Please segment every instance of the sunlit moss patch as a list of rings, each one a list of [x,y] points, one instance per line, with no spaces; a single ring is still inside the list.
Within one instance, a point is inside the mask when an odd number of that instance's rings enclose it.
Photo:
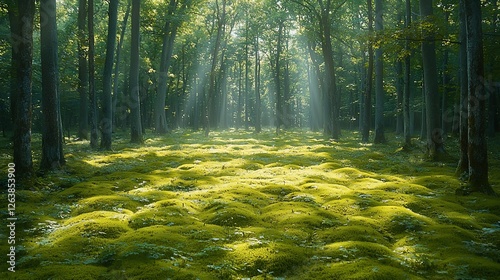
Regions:
[[[118,138],[113,152],[93,151],[86,140],[68,143],[68,162],[63,170],[30,181],[16,193],[19,231],[19,269],[15,276],[19,279],[472,279],[495,279],[500,270],[500,205],[497,198],[475,193],[465,197],[455,195],[455,190],[464,183],[454,176],[455,162],[428,162],[418,149],[402,152],[394,141],[384,145],[359,143],[359,134],[346,132],[340,141],[327,140],[321,134],[302,131],[283,132],[279,137],[271,129],[258,134],[248,131],[229,130],[216,132],[205,138],[203,132],[179,130],[165,136],[147,135],[144,145],[132,144]],[[498,173],[490,172],[490,181],[497,193],[500,185]],[[492,157],[491,167],[494,171],[500,163],[497,157]],[[498,154],[500,146],[494,143],[492,153]],[[0,249],[8,249],[5,242]],[[450,146],[449,153],[457,152]]]

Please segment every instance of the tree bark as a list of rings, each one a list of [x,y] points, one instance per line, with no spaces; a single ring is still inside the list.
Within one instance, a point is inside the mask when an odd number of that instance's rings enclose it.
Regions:
[[[116,39],[118,15],[118,0],[110,0],[109,5],[109,18],[107,39],[106,48],[106,55],[104,67],[103,80],[102,107],[103,114],[100,123],[102,135],[101,140],[101,148],[107,150],[111,150],[112,146],[113,111],[112,110],[112,77],[114,54],[116,43]]]
[[[281,59],[280,59],[282,47],[283,27],[284,23],[280,18],[278,29],[277,48],[275,62],[275,73],[274,78],[276,93],[276,134],[279,135],[282,122],[282,103],[281,82],[281,76],[280,72],[281,64]]]
[[[217,33],[213,51],[212,53],[211,70],[209,77],[209,85],[207,102],[206,106],[205,125],[205,136],[209,137],[210,128],[213,121],[215,112],[213,106],[215,101],[216,89],[216,69],[218,60],[219,50],[221,43],[222,38],[223,28],[226,23],[226,0],[222,0],[222,13],[220,14],[221,11],[219,9],[218,1],[216,1],[217,7],[217,15],[218,19],[217,26]]]
[[[486,105],[487,95],[484,83],[484,69],[482,27],[481,0],[468,0],[463,2],[465,6],[467,42],[467,59],[468,81],[468,148],[469,170],[469,183],[470,191],[476,191],[492,195],[495,193],[489,183],[488,178],[488,162],[486,132]]]
[[[88,19],[89,41],[89,52],[88,56],[89,62],[89,88],[90,110],[90,145],[93,149],[98,147],[98,138],[97,115],[97,101],[95,89],[95,62],[94,23],[93,17],[94,15],[94,0],[88,0]]]
[[[459,56],[459,80],[460,84],[459,123],[459,139],[460,153],[458,165],[455,173],[458,177],[469,173],[468,152],[468,125],[467,121],[468,115],[468,103],[467,105],[468,96],[467,50],[467,35],[466,20],[464,0],[460,0],[459,8],[460,30],[459,36],[460,41]]]
[[[383,76],[383,51],[380,45],[375,52],[375,87],[376,97],[375,120],[375,124],[374,143],[385,143],[386,141],[384,133],[384,99]],[[377,33],[383,31],[383,13],[382,0],[375,0],[375,10],[376,15],[375,22],[375,29]]]
[[[362,141],[366,143],[369,142],[369,135],[371,120],[371,115],[372,99],[371,95],[373,84],[373,70],[374,66],[372,37],[373,35],[373,13],[372,0],[367,0],[368,14],[368,23],[369,35],[370,39],[368,42],[368,65],[366,77],[366,85],[365,87],[363,113],[362,137]]]
[[[320,18],[320,27],[322,47],[325,65],[325,71],[326,97],[325,103],[328,108],[325,108],[326,113],[325,126],[325,134],[330,136],[334,139],[340,139],[340,129],[339,114],[340,104],[337,103],[336,75],[331,38],[332,31],[331,30],[331,22],[330,18],[331,14],[331,1],[326,1],[326,6],[321,7]]]
[[[42,146],[42,157],[40,166],[42,170],[49,170],[58,169],[64,162],[62,147],[63,140],[62,137],[62,128],[60,112],[60,103],[58,89],[58,48],[57,35],[56,12],[56,0],[41,0],[40,5],[41,52],[42,82],[42,103],[43,121]]]
[[[175,0],[170,0],[167,13],[167,18],[163,32],[162,51],[161,55],[159,72],[158,87],[155,110],[155,132],[159,134],[164,134],[169,132],[166,115],[165,108],[167,93],[168,72],[171,62],[174,42],[179,24],[173,21],[174,13],[179,2]]]
[[[117,47],[116,49],[116,53],[114,73],[113,92],[112,102],[113,102],[112,108],[113,116],[113,122],[112,120],[113,127],[117,127],[119,124],[117,123],[118,121],[123,122],[124,118],[123,114],[120,114],[120,118],[118,118],[116,110],[118,102],[119,82],[119,73],[121,58],[121,54],[124,38],[128,20],[130,13],[131,1],[129,0],[127,6],[126,12],[122,23],[120,35]]]
[[[139,65],[139,56],[140,34],[140,8],[141,0],[132,0],[132,12],[131,19],[132,25],[131,42],[130,75],[130,98],[129,100],[130,104],[131,140],[132,143],[143,143],[140,103]]]
[[[87,3],[87,0],[79,0],[78,17],[78,59],[79,63],[78,70],[78,77],[79,107],[79,123],[78,138],[87,140],[89,136],[88,135],[89,126],[88,119],[88,103],[89,95],[88,91],[89,81],[88,58],[87,50],[88,46],[88,40],[86,36]]]
[[[437,75],[435,44],[433,34],[424,28],[422,31],[424,40],[421,45],[424,75],[424,84],[426,111],[426,135],[428,156],[433,160],[437,160],[439,156],[444,153],[444,146],[443,131],[441,127],[439,109],[439,95]],[[432,0],[420,0],[420,7],[421,15],[424,21],[429,21],[433,14],[432,7]]]
[[[254,68],[255,72],[254,77],[255,75],[255,100],[255,130],[256,134],[261,132],[261,105],[260,84],[260,65],[259,44],[259,38],[258,34],[255,38],[255,63]]]
[[[410,39],[408,34],[405,41],[405,50],[406,54],[405,58],[404,81],[403,106],[404,137],[404,148],[408,149],[411,145],[411,137],[410,114],[410,106],[411,74],[411,58],[409,53],[410,51]],[[406,31],[407,33],[411,24],[411,0],[406,0],[406,8],[405,25]]]
[[[32,72],[33,50],[33,25],[35,9],[35,0],[18,0],[17,3],[9,2],[9,9],[13,9],[17,17],[16,23],[18,28],[12,30],[13,47],[18,50],[12,55],[17,55],[16,60],[18,60],[17,64],[16,79],[17,83],[16,98],[11,100],[14,111],[15,118],[14,123],[13,160],[15,165],[17,178],[28,177],[33,176],[33,164],[31,150],[31,133],[32,111]]]

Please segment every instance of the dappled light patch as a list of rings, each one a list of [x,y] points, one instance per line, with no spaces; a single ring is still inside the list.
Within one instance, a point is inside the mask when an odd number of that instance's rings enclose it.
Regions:
[[[138,202],[123,195],[108,195],[106,196],[95,196],[80,200],[74,208],[74,214],[78,214],[101,210],[123,212],[125,209],[131,211],[135,211],[136,209],[141,203]]]
[[[54,173],[35,181],[34,185],[18,192],[20,213],[18,223],[27,227],[20,235],[22,246],[19,257],[18,279],[72,279],[295,279],[494,279],[500,270],[500,205],[497,198],[475,193],[465,197],[454,195],[461,183],[454,175],[455,164],[427,162],[419,151],[398,152],[394,144],[376,145],[359,143],[356,134],[347,132],[345,139],[337,142],[325,140],[321,134],[299,131],[284,132],[280,137],[269,131],[259,134],[243,131],[214,132],[210,138],[205,138],[202,132],[176,131],[164,137],[152,136],[141,146],[121,141],[112,152],[94,151],[87,148],[88,142],[83,141],[67,144],[71,151],[65,173]],[[491,172],[491,182],[496,190],[500,183],[496,173]]]

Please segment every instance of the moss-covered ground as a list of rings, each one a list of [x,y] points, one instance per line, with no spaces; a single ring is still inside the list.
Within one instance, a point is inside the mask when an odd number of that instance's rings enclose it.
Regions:
[[[0,278],[23,279],[497,279],[500,274],[500,199],[476,193],[466,196],[454,195],[462,183],[454,174],[458,156],[456,140],[450,139],[447,143],[449,158],[443,162],[425,161],[422,149],[416,148],[410,152],[398,149],[399,140],[391,135],[392,142],[384,145],[361,144],[357,134],[347,132],[339,142],[324,139],[319,133],[303,131],[285,132],[278,137],[270,131],[256,135],[250,132],[235,131],[215,132],[208,139],[200,132],[178,131],[163,137],[148,135],[144,145],[134,145],[118,137],[111,152],[91,150],[86,141],[72,141],[65,145],[67,163],[63,170],[18,183],[16,195],[16,273],[7,272],[6,260],[1,262]],[[490,147],[490,182],[500,194],[500,146],[492,141]],[[11,159],[9,149],[3,149],[0,156],[2,182],[6,182],[7,164]],[[0,250],[5,259],[8,252],[7,229],[2,225]],[[2,221],[6,221],[7,207],[2,206]],[[2,200],[6,202],[6,190],[2,187]],[[34,149],[41,143],[35,138]]]

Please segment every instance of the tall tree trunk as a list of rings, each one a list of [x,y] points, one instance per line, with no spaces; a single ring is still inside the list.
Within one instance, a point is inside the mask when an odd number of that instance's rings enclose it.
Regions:
[[[112,107],[113,117],[113,127],[118,127],[117,121],[124,122],[124,117],[122,113],[118,119],[116,110],[118,102],[119,84],[119,74],[121,58],[121,54],[124,38],[128,20],[130,14],[131,2],[132,1],[128,0],[126,12],[122,23],[120,35],[116,51],[115,66],[114,70],[113,93],[112,101],[113,103]]]
[[[248,29],[249,31],[248,20],[248,16],[247,14],[245,21],[245,129],[247,130],[249,129],[250,121],[250,88],[249,81],[250,83],[249,74],[249,69],[250,63],[249,50]]]
[[[442,90],[441,101],[441,125],[443,136],[443,138],[446,138],[448,123],[451,121],[447,117],[447,102],[448,104],[447,98],[449,87],[449,77],[448,73],[449,53],[449,49],[445,45],[443,56]],[[447,9],[445,12],[445,22],[448,22],[450,13]]]
[[[332,30],[330,17],[331,7],[331,1],[327,1],[326,6],[321,8],[321,18],[320,23],[322,47],[325,65],[325,73],[326,95],[326,103],[328,107],[326,111],[328,115],[325,121],[325,133],[329,134],[334,139],[340,139],[340,130],[339,113],[340,104],[337,103],[336,75],[331,38]]]
[[[281,19],[278,24],[278,31],[277,48],[275,62],[275,72],[274,79],[276,91],[276,134],[279,135],[283,117],[282,114],[282,105],[281,82],[281,73],[280,75],[281,62],[280,55],[281,57],[283,30],[283,25],[284,25]]]
[[[58,58],[57,53],[58,49],[56,15],[56,0],[41,0],[40,4],[41,52],[42,82],[42,102],[43,122],[42,149],[41,170],[48,170],[58,169],[64,162],[62,148],[62,128],[60,112],[60,102],[58,90]]]
[[[20,17],[18,7],[18,0],[7,0],[7,7],[9,19],[10,29],[11,43],[11,55],[10,78],[10,104],[11,122],[15,123],[17,119],[16,115],[18,111],[16,102],[18,93],[19,82],[17,73],[20,66],[19,62],[20,56],[19,49],[19,45],[21,41],[21,26],[19,22]]]
[[[424,40],[421,44],[424,75],[424,88],[426,100],[426,133],[428,156],[434,160],[438,159],[439,155],[444,153],[444,146],[443,131],[441,127],[439,109],[439,94],[437,77],[436,58],[434,35],[427,30],[422,30]],[[424,21],[429,21],[433,14],[432,7],[432,0],[420,0],[420,9],[421,15]]]
[[[383,116],[384,110],[384,99],[383,76],[383,49],[379,46],[375,53],[375,87],[376,97],[375,120],[375,124],[374,143],[382,143],[386,142],[384,131],[384,120]],[[375,22],[375,29],[377,33],[381,32],[383,29],[383,13],[382,0],[375,0],[375,10],[376,15]]]
[[[367,0],[368,12],[368,23],[369,35],[370,39],[368,42],[368,65],[366,77],[366,84],[364,98],[364,106],[362,132],[362,141],[366,143],[369,141],[369,135],[371,120],[371,115],[372,99],[371,95],[373,82],[373,68],[374,62],[373,55],[373,44],[372,40],[373,32],[373,13],[372,0]]]
[[[397,75],[396,82],[397,99],[396,114],[396,134],[400,136],[403,132],[403,97],[404,83],[403,66],[403,62],[399,57],[396,62],[396,77]],[[399,27],[403,21],[404,13],[403,2],[402,0],[398,0],[398,10],[397,21]]]
[[[17,83],[16,97],[11,100],[15,118],[14,123],[13,159],[15,165],[17,178],[28,177],[33,176],[33,164],[31,150],[31,133],[32,111],[32,72],[33,50],[33,25],[35,9],[35,0],[18,0],[17,3],[9,2],[9,9],[13,9],[14,13],[18,15],[16,22],[17,28],[12,29],[13,48],[17,48],[17,52],[12,55],[17,55],[16,60],[18,60],[17,65],[16,79]]]
[[[89,88],[90,110],[90,145],[93,149],[98,147],[98,138],[97,115],[97,101],[95,89],[95,63],[94,24],[93,15],[94,17],[94,0],[88,0],[88,19],[89,41],[89,52],[88,56],[89,62]]]
[[[404,143],[403,147],[407,149],[411,146],[411,137],[410,114],[410,101],[411,79],[411,59],[409,54],[410,50],[410,35],[407,35],[405,42],[405,50],[406,54],[405,58],[404,81],[403,106],[404,138]],[[405,28],[407,29],[407,33],[411,23],[411,0],[406,0],[406,5]]]
[[[78,71],[78,81],[79,103],[79,122],[78,139],[88,139],[89,122],[88,107],[89,101],[88,103],[89,95],[88,91],[89,81],[88,58],[87,48],[88,50],[88,40],[86,35],[87,7],[87,0],[79,0],[78,17],[78,64],[79,62]]]
[[[162,45],[162,49],[159,72],[158,87],[155,110],[155,132],[159,134],[164,134],[168,132],[168,128],[165,109],[165,106],[167,94],[168,70],[170,66],[174,42],[179,24],[174,22],[173,21],[174,14],[178,1],[174,0],[170,0],[167,13],[167,18],[163,32],[164,32]]]
[[[468,0],[463,2],[465,4],[467,43],[467,59],[468,81],[468,148],[469,170],[469,183],[470,191],[476,191],[485,193],[491,195],[495,193],[488,181],[488,161],[486,131],[486,104],[487,94],[485,90],[484,79],[484,69],[482,27],[481,0]]]
[[[213,115],[215,114],[213,106],[215,101],[216,89],[216,71],[220,46],[222,38],[223,28],[226,23],[226,0],[222,0],[222,14],[219,13],[221,12],[219,9],[218,1],[216,0],[217,8],[217,15],[218,19],[217,26],[217,31],[216,40],[214,44],[214,48],[212,53],[211,72],[210,70],[209,81],[208,97],[207,99],[205,121],[205,135],[208,136],[210,131],[211,122],[213,122]]]
[[[254,73],[255,79],[255,132],[260,134],[261,130],[261,105],[260,84],[260,65],[259,44],[259,37],[258,34],[255,38],[255,66],[254,64],[255,70],[255,75]]]
[[[458,165],[456,171],[456,175],[459,176],[468,175],[469,171],[468,146],[468,81],[467,58],[467,33],[465,9],[465,0],[460,0],[459,10],[460,24],[460,35],[459,64],[460,98],[459,111],[460,115],[459,120],[459,139],[460,153]]]
[[[130,105],[131,139],[132,143],[143,143],[140,103],[139,62],[140,28],[140,8],[141,0],[132,0],[132,12],[131,19],[132,23],[131,36],[131,43],[130,74],[130,94],[129,98]]]
[[[103,80],[102,107],[103,114],[100,122],[102,135],[101,140],[101,148],[107,150],[111,150],[112,142],[112,131],[113,126],[112,122],[113,118],[112,103],[112,77],[114,54],[116,41],[118,14],[118,0],[109,0],[109,18],[107,39],[106,48],[106,55],[104,67]]]

